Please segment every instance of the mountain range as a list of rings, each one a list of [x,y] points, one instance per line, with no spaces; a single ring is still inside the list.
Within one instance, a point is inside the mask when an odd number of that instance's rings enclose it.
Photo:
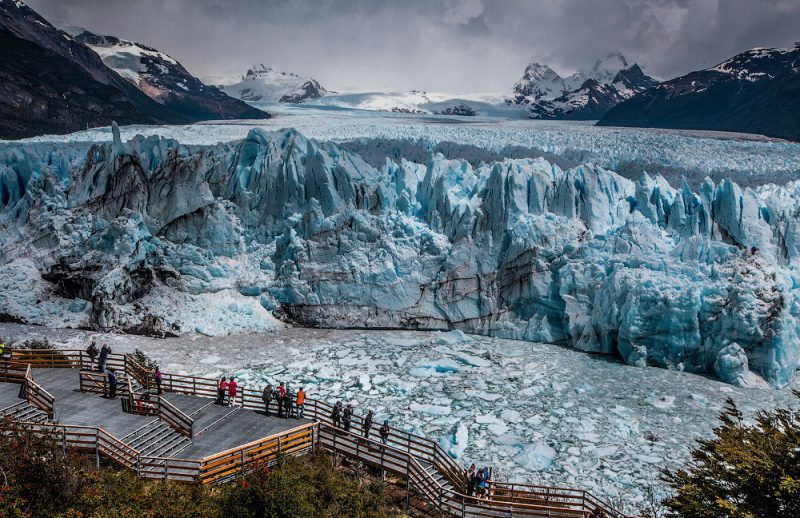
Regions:
[[[637,64],[630,65],[622,53],[614,52],[597,61],[592,68],[576,72],[566,77],[562,77],[547,65],[532,63],[527,66],[523,76],[514,86],[511,93],[506,100],[507,104],[527,107],[530,118],[545,119],[595,120],[600,118],[616,105],[656,84],[656,80],[646,75]]]
[[[610,110],[597,124],[607,126],[626,126],[716,130],[755,133],[796,140],[800,139],[800,41],[789,49],[755,48],[739,54],[711,68],[697,71],[666,81],[639,93]]]
[[[74,36],[57,28],[19,0],[0,0],[0,42],[4,55],[0,63],[0,138],[21,138],[47,133],[67,133],[92,127],[109,125],[114,120],[122,124],[179,124],[209,119],[268,118],[268,114],[202,83],[186,71],[178,62],[166,55],[146,46],[112,37],[95,35],[86,31]]]
[[[281,72],[260,63],[249,68],[243,76],[232,78],[218,77],[218,87],[228,94],[241,100],[253,103],[273,103],[277,102],[294,103],[300,103],[310,100],[319,98],[330,93],[313,78],[300,76],[293,73]]]

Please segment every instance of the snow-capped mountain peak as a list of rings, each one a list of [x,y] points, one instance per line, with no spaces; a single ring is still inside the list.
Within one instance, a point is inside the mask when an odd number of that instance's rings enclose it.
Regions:
[[[257,64],[250,67],[242,78],[242,80],[270,79],[273,78],[289,78],[298,79],[302,76],[288,72],[280,72],[271,67],[268,67],[263,64]]]
[[[741,53],[706,70],[719,72],[733,76],[737,79],[749,81],[757,81],[774,77],[786,69],[786,59],[796,55],[800,47],[800,41],[792,48],[771,48],[757,47]],[[795,58],[794,63],[789,66],[793,67],[800,65]]]
[[[512,92],[514,100],[517,104],[527,104],[536,100],[555,97],[561,94],[565,88],[564,80],[553,69],[548,66],[533,62],[526,67],[523,77],[514,85]]]
[[[234,81],[224,82],[215,81],[225,92],[244,101],[268,103],[283,102],[300,103],[310,99],[315,99],[325,95],[329,92],[323,87],[314,78],[301,76],[290,72],[282,72],[262,64],[257,64],[248,68],[245,74]],[[225,76],[217,76],[223,80]]]
[[[528,105],[531,118],[559,119],[563,118],[592,120],[600,117],[618,103],[655,84],[655,80],[645,75],[637,64],[630,65],[625,57],[619,52],[612,52],[597,60],[591,68],[578,71],[564,78],[560,76],[549,66],[536,63],[532,63],[528,65],[522,78],[514,85],[511,95],[506,100],[507,104]]]
[[[630,66],[624,55],[617,51],[607,54],[596,61],[591,70],[595,76],[595,79],[614,76],[621,71],[629,68]]]

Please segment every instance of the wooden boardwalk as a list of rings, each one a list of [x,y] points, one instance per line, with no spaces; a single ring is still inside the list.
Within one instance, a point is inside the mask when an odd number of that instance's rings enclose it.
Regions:
[[[217,380],[164,373],[163,396],[154,395],[154,375],[129,355],[110,355],[108,365],[118,372],[118,397],[113,400],[102,397],[107,391],[107,376],[89,370],[89,362],[82,351],[13,351],[10,361],[0,362],[0,413],[25,422],[36,429],[53,434],[68,447],[103,457],[135,471],[142,477],[214,483],[223,482],[253,468],[256,463],[276,463],[284,456],[304,454],[315,448],[324,448],[348,460],[357,472],[369,467],[382,478],[389,473],[406,481],[406,492],[413,492],[435,509],[456,516],[492,517],[545,517],[586,518],[601,510],[602,516],[621,518],[625,516],[584,490],[491,481],[487,500],[464,495],[464,470],[432,440],[393,428],[386,446],[378,441],[376,429],[371,440],[333,426],[330,418],[332,407],[324,402],[307,398],[305,414],[309,419],[283,419],[264,415],[260,388],[241,387],[234,406],[215,405]],[[361,417],[353,416],[353,430],[361,430]]]

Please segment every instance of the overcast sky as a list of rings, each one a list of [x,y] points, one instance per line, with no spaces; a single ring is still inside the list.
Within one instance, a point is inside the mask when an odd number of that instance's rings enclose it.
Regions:
[[[197,76],[243,72],[254,62],[316,78],[327,88],[337,90],[422,90],[454,93],[507,91],[521,75],[526,64],[532,61],[549,64],[561,74],[591,65],[600,55],[617,49],[655,76],[667,78],[713,65],[741,51],[757,46],[789,46],[800,37],[800,0],[277,0],[24,0],[46,18],[145,43],[171,55]]]

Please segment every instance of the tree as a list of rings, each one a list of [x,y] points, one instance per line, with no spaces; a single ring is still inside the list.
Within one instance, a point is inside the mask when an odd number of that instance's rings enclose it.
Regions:
[[[720,417],[722,425],[714,429],[714,438],[699,441],[699,447],[692,452],[692,459],[688,467],[673,473],[665,472],[664,479],[676,493],[664,502],[678,516],[704,518],[795,518],[800,516],[800,412],[788,408],[758,413],[753,424],[747,424],[733,400],[729,399]],[[793,392],[800,399],[800,391]]]

